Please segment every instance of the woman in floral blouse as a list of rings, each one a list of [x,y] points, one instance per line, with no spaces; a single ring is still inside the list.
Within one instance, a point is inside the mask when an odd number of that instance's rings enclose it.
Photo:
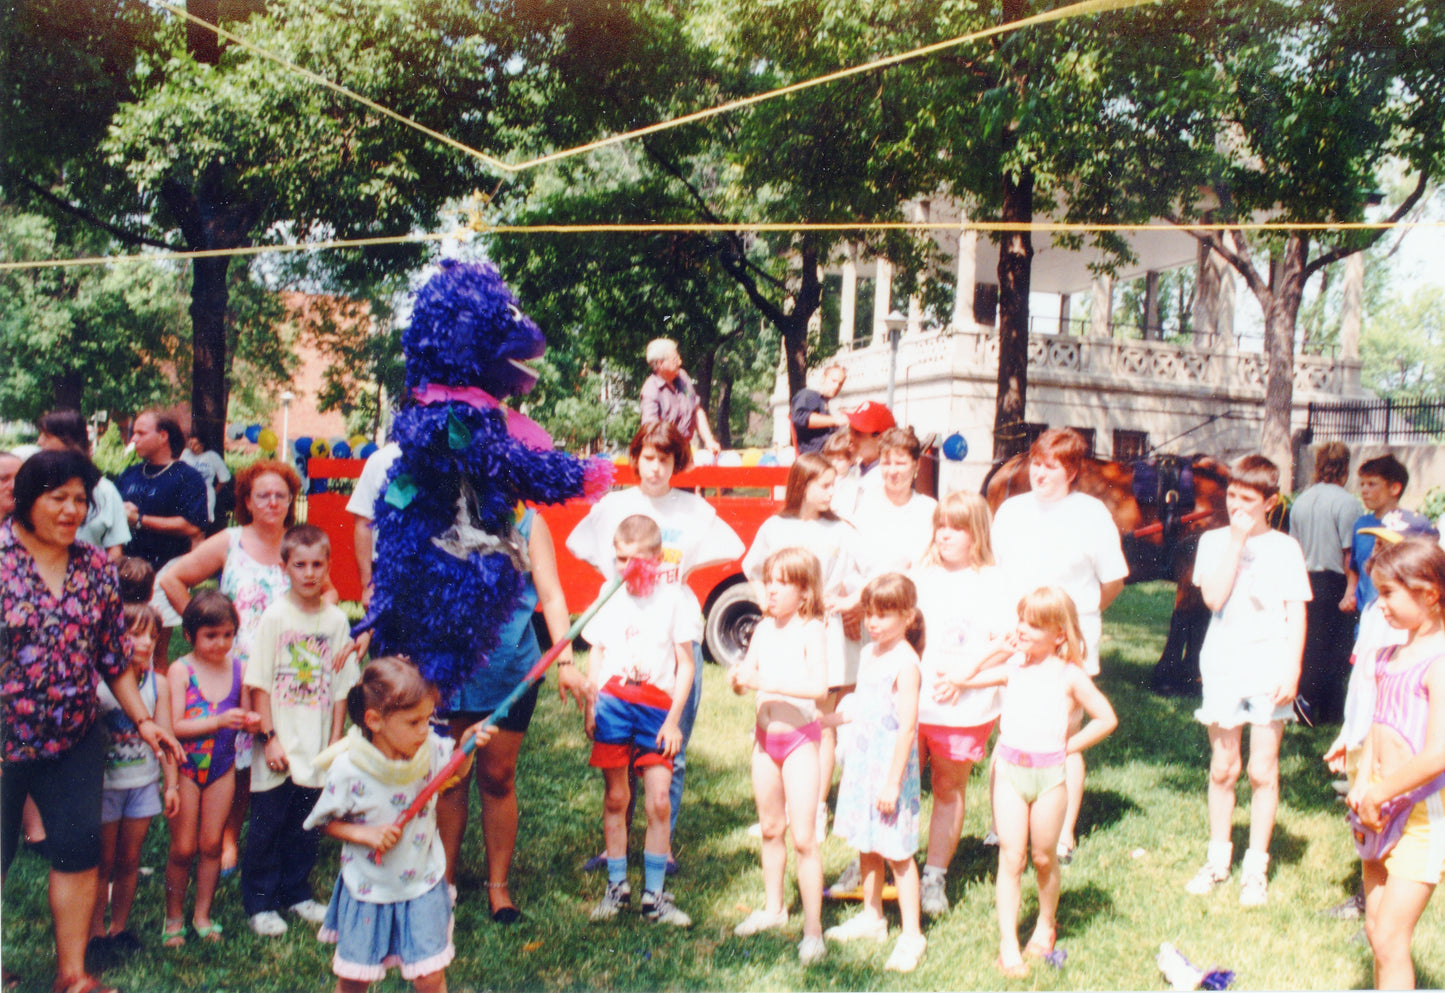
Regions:
[[[76,541],[76,531],[85,519],[98,472],[84,455],[72,450],[34,454],[16,473],[14,513],[0,525],[0,711],[3,716],[0,775],[0,840],[3,844],[3,866],[7,870],[17,851],[21,809],[27,796],[33,797],[49,830],[45,852],[52,865],[49,884],[58,961],[57,991],[91,993],[99,984],[83,970],[90,915],[97,896],[102,778],[107,739],[98,721],[97,677],[104,680],[143,738],[162,759],[181,759],[180,744],[149,715],[127,661],[121,601],[116,576],[103,551]]]

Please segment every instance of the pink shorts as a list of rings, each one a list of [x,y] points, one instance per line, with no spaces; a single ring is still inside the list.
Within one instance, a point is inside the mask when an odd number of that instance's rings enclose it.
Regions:
[[[787,732],[767,732],[763,728],[755,726],[755,740],[759,747],[776,763],[781,765],[792,752],[807,742],[818,743],[821,739],[821,724],[815,720],[804,726]]]
[[[992,720],[984,724],[970,727],[956,727],[932,724],[920,724],[918,730],[920,767],[927,764],[929,756],[936,756],[949,761],[976,763],[984,758],[988,739],[997,721]]]

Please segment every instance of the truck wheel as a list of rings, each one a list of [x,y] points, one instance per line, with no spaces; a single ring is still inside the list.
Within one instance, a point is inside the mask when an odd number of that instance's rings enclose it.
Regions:
[[[708,655],[716,663],[729,668],[743,660],[754,630],[762,614],[748,582],[738,582],[724,590],[714,601],[708,611],[705,624],[704,639]]]

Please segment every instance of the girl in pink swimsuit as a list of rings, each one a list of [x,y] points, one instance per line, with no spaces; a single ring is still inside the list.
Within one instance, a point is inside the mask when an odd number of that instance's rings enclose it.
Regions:
[[[737,926],[736,934],[744,936],[785,926],[789,918],[783,888],[787,858],[785,830],[791,824],[804,917],[803,937],[798,956],[806,966],[825,956],[821,922],[822,868],[814,817],[820,795],[818,702],[828,691],[822,584],[818,559],[806,549],[792,547],[773,552],[762,565],[767,615],[755,630],[744,661],[728,672],[733,691],[757,690],[756,746],[752,758],[752,780],[762,833],[762,857],[766,903]]]
[[[1428,538],[1406,538],[1393,545],[1382,542],[1368,564],[1386,620],[1408,636],[1404,645],[1382,650],[1376,664],[1376,706],[1360,764],[1362,773],[1347,798],[1363,862],[1366,933],[1375,957],[1374,986],[1380,989],[1414,988],[1415,978],[1410,948],[1415,927],[1445,869],[1445,605],[1445,551]]]

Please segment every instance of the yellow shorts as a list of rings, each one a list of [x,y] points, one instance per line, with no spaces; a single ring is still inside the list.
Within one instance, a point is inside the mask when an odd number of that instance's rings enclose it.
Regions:
[[[1445,866],[1445,789],[1416,803],[1409,813],[1405,830],[1384,861],[1388,874],[1430,885],[1439,885]]]

